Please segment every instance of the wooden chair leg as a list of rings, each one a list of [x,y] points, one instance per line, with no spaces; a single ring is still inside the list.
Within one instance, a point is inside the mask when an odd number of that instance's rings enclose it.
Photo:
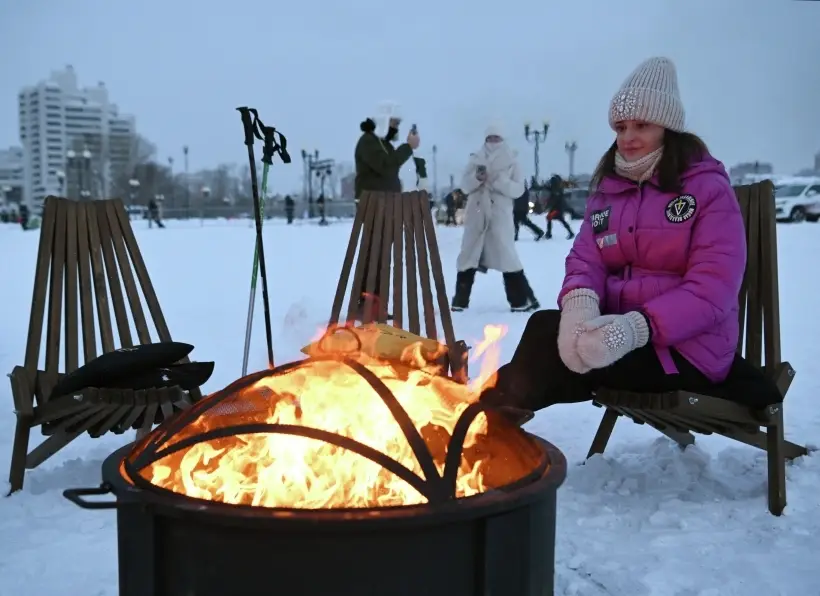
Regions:
[[[17,414],[17,418],[13,443],[9,476],[9,480],[10,486],[9,495],[23,488],[26,466],[27,455],[33,417],[21,414]]]
[[[782,407],[776,416],[773,425],[767,427],[766,437],[767,447],[768,477],[768,499],[770,513],[776,516],[780,516],[785,508],[787,500],[786,495],[785,458],[784,439],[783,414]]]
[[[603,454],[613,431],[619,415],[614,409],[606,408],[604,415],[596,433],[589,451],[587,455],[587,459],[597,454]]]

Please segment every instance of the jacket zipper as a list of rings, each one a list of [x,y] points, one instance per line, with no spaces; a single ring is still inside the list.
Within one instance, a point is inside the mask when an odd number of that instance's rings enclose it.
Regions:
[[[623,278],[625,280],[632,280],[632,264],[628,263],[624,269],[624,273]],[[639,208],[642,201],[642,194],[643,182],[639,182],[637,185],[639,196]],[[634,225],[633,227],[633,234],[634,232]]]

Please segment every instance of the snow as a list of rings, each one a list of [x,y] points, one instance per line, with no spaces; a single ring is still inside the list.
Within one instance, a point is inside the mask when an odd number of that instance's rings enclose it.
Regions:
[[[527,428],[561,447],[569,462],[568,479],[559,494],[555,594],[585,596],[808,596],[820,593],[817,553],[820,549],[820,459],[816,454],[797,460],[787,468],[789,505],[780,519],[769,515],[766,504],[766,461],[764,452],[717,437],[698,437],[697,444],[682,451],[657,432],[621,419],[606,454],[582,463],[603,412],[587,403],[553,407],[538,414]],[[24,490],[0,501],[0,596],[64,594],[82,596],[117,595],[116,523],[113,511],[83,511],[62,498],[62,488],[98,485],[102,459],[132,437],[111,435],[94,441],[83,435],[38,469],[28,472]],[[170,221],[166,230],[148,229],[145,222],[135,222],[136,233],[174,338],[195,344],[194,358],[218,363],[206,391],[217,390],[240,376],[254,236],[249,223],[235,220],[209,224]],[[351,223],[338,221],[326,227],[272,223],[265,230],[277,363],[302,357],[299,350],[328,318]],[[798,371],[785,407],[787,438],[798,443],[816,443],[820,424],[820,376],[811,372],[820,355],[815,339],[820,333],[820,318],[805,315],[816,311],[816,290],[803,262],[820,247],[816,225],[779,226],[783,354]],[[0,224],[0,271],[3,316],[0,320],[0,370],[8,372],[23,359],[38,233]],[[528,315],[507,313],[500,274],[478,275],[470,311],[454,315],[458,338],[480,339],[485,323],[502,323],[510,327],[502,343],[502,362],[510,358]],[[559,286],[569,242],[562,238],[536,243],[525,229],[518,246],[533,287],[545,307],[551,307]],[[14,427],[9,385],[0,387],[0,463],[7,471]],[[461,230],[437,227],[448,290],[452,289]],[[266,357],[259,291],[251,365],[263,369]],[[31,439],[41,440],[36,428]]]

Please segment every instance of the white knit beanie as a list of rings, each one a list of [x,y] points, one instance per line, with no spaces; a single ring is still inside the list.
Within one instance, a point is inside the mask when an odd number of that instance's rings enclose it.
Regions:
[[[626,79],[612,99],[609,114],[609,123],[614,131],[616,122],[628,120],[637,120],[656,124],[670,130],[683,132],[685,125],[685,112],[681,101],[675,66],[670,59],[662,57],[653,57],[640,64]]]
[[[505,140],[505,135],[504,126],[500,120],[494,120],[486,127],[484,132],[485,138],[489,136],[498,136]]]

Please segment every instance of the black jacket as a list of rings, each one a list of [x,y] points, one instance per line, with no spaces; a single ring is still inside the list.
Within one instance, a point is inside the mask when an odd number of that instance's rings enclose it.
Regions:
[[[529,213],[530,208],[529,205],[530,199],[529,190],[525,190],[523,194],[514,201],[514,215],[517,217],[526,217]]]
[[[549,181],[549,198],[547,202],[547,213],[554,211],[556,211],[562,214],[567,211],[567,207],[563,182],[559,177],[555,176]]]
[[[355,165],[356,169],[355,184],[355,198],[358,199],[363,191],[401,192],[402,188],[399,173],[400,169],[412,156],[413,152],[410,146],[405,143],[396,148],[388,141],[381,139],[375,134],[371,132],[363,132],[355,148]]]

